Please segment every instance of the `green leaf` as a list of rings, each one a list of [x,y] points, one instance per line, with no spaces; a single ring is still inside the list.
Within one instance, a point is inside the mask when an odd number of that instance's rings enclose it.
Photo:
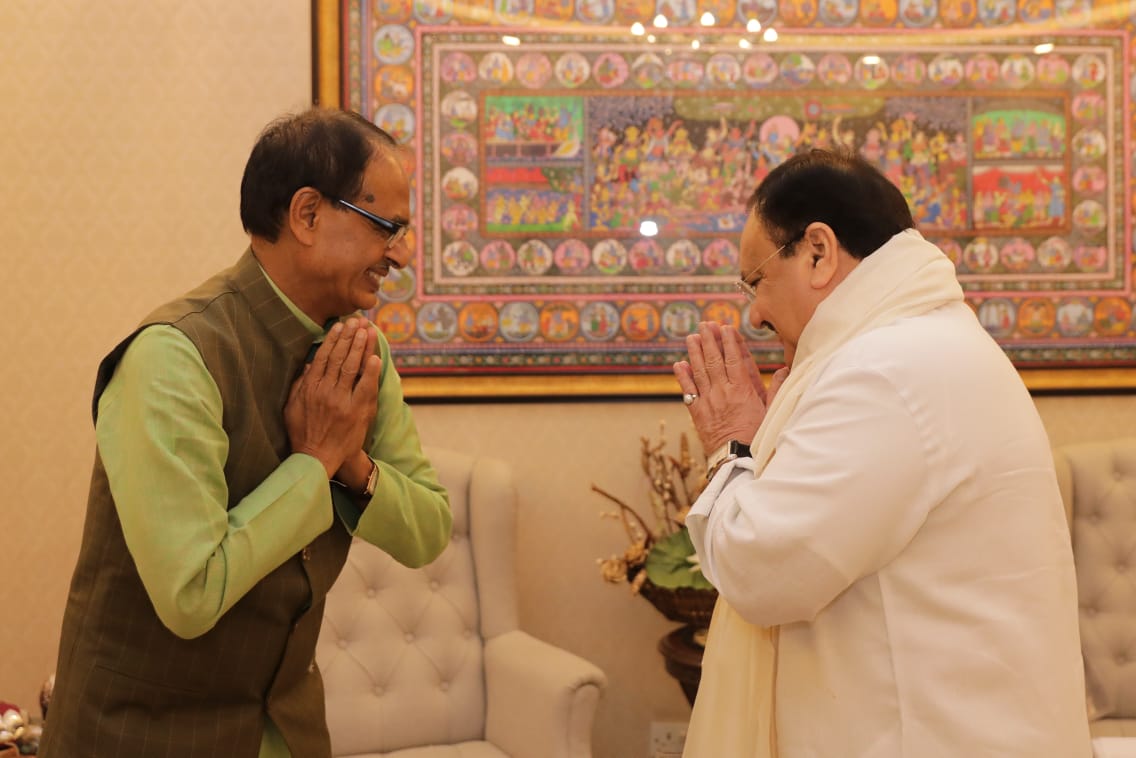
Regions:
[[[655,542],[648,554],[645,567],[649,580],[659,587],[674,588],[686,587],[700,589],[709,589],[713,587],[704,576],[696,563],[690,559],[696,554],[687,530],[683,529]]]

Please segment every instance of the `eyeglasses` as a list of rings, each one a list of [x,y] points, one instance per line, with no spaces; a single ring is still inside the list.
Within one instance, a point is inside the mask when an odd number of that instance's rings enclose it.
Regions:
[[[760,278],[753,279],[769,261],[786,249],[794,245],[804,237],[804,232],[802,231],[772,253],[759,262],[748,274],[740,277],[735,283],[736,287],[746,298],[749,303],[753,303],[757,296],[756,287],[760,282]]]
[[[342,199],[336,199],[334,202],[362,216],[368,220],[379,230],[388,235],[385,249],[388,250],[395,246],[405,235],[408,229],[408,224],[397,222],[374,214]]]

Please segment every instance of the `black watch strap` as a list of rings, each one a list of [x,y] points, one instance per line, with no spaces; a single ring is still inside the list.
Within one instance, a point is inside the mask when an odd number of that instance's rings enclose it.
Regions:
[[[736,440],[729,440],[727,450],[727,459],[730,460],[743,457],[750,458],[752,457],[750,446]]]
[[[736,440],[729,440],[724,449],[719,448],[717,453],[712,460],[708,461],[709,466],[706,477],[707,482],[712,478],[724,464],[739,458],[753,458],[749,445]]]

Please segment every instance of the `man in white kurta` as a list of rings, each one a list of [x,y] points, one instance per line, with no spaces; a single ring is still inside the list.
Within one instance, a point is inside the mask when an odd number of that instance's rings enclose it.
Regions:
[[[704,673],[686,754],[690,758],[777,756],[781,758],[936,758],[1021,757],[1084,758],[1090,755],[1072,553],[1046,433],[1014,368],[964,303],[949,261],[912,229],[886,186],[859,178],[862,195],[817,192],[815,209],[783,208],[778,194],[798,196],[827,171],[825,186],[873,169],[852,158],[816,154],[794,158],[755,193],[741,255],[754,323],[775,329],[785,346],[787,364],[766,392],[732,328],[705,325],[688,341],[691,362],[675,366],[696,427],[709,451],[732,439],[752,443],[753,453],[722,462],[687,520],[706,575],[721,595],[708,643]],[[883,244],[845,243],[841,228],[864,202],[905,231],[883,228]],[[760,717],[762,698],[750,709],[744,700],[762,687],[737,681],[744,676],[769,682],[773,736],[756,740],[730,724]],[[752,671],[729,662],[746,656],[738,625],[754,640],[770,640],[768,657]],[[853,206],[851,214],[825,208],[840,203]]]

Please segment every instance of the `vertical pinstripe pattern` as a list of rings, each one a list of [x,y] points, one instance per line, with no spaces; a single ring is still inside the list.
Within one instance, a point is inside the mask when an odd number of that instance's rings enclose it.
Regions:
[[[338,521],[311,544],[308,561],[296,555],[261,581],[207,633],[190,641],[178,638],[162,625],[154,612],[125,544],[102,463],[96,454],[82,544],[65,611],[55,693],[40,755],[44,758],[142,758],[187,755],[222,758],[256,758],[266,710],[297,758],[330,757],[320,676],[312,664],[326,594],[345,561],[351,537]],[[165,322],[183,331],[196,346],[221,393],[230,448],[225,468],[230,508],[261,482],[290,453],[282,413],[289,389],[311,342],[311,336],[274,292],[249,251],[231,268],[144,319],[142,326]],[[137,331],[117,346],[99,366],[94,408],[117,363]]]

